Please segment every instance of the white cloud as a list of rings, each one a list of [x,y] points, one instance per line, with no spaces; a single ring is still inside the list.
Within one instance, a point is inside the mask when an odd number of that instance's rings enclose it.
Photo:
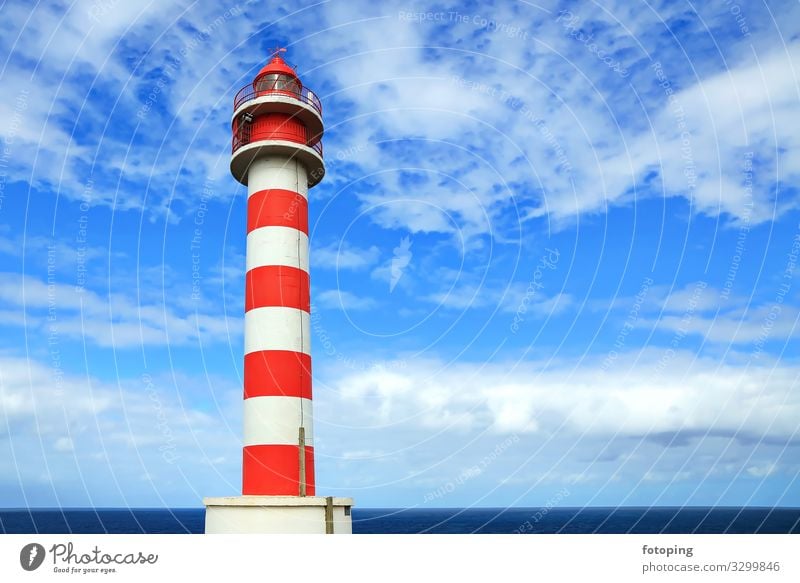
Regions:
[[[556,316],[574,305],[574,298],[569,294],[560,291],[548,296],[543,290],[530,291],[527,284],[513,283],[504,286],[491,283],[472,282],[473,278],[466,274],[457,274],[458,279],[452,286],[422,297],[426,301],[448,309],[458,310],[477,309],[497,309],[505,313],[518,313],[521,318],[526,314],[541,317]],[[448,283],[447,276],[439,277],[437,284]]]
[[[797,337],[800,318],[800,310],[783,301],[783,295],[777,296],[781,301],[757,303],[746,298],[730,297],[724,299],[721,291],[702,282],[696,282],[671,291],[663,286],[653,286],[642,305],[649,313],[658,312],[659,318],[647,317],[640,318],[636,325],[643,328],[656,328],[682,335],[699,335],[711,342],[737,344],[756,342],[783,341]],[[619,303],[622,308],[632,301]]]
[[[58,437],[53,446],[56,451],[63,452],[72,452],[74,449],[74,444],[71,438],[65,437]]]
[[[423,297],[425,301],[447,308],[457,310],[463,310],[473,308],[496,308],[504,301],[509,292],[508,288],[504,289],[498,288],[491,288],[487,285],[477,285],[463,284],[456,287],[433,293]]]
[[[313,246],[309,252],[315,268],[338,270],[354,270],[365,269],[374,264],[379,259],[380,253],[379,249],[375,246],[364,248],[352,246],[343,241],[318,248]]]
[[[670,290],[663,286],[653,286],[649,292],[648,304],[656,309],[674,313],[699,312],[717,309],[720,305],[720,290],[708,286],[705,282],[688,283],[682,288]]]
[[[205,180],[227,176],[229,133],[223,121],[229,120],[229,97],[240,80],[232,78],[226,66],[232,60],[231,53],[258,23],[242,14],[245,3],[227,7],[197,5],[188,10],[183,2],[128,3],[82,0],[71,5],[10,6],[4,15],[3,30],[11,60],[2,75],[4,85],[15,88],[0,99],[0,115],[9,120],[21,109],[16,103],[19,91],[24,90],[24,123],[17,128],[9,166],[9,177],[41,187],[56,188],[64,198],[78,200],[89,178],[93,180],[92,205],[113,205],[116,210],[141,209],[177,220],[166,208],[180,201],[195,202]],[[190,188],[176,188],[175,177],[183,175],[194,185]],[[229,189],[218,189],[212,197],[230,197]],[[236,72],[246,71],[253,63],[237,63]],[[134,61],[124,55],[145,47]]]
[[[101,346],[123,348],[156,344],[180,345],[199,340],[206,343],[227,342],[242,335],[242,319],[192,312],[181,314],[164,302],[157,304],[140,302],[123,294],[115,293],[103,297],[90,290],[53,282],[49,283],[31,276],[6,273],[0,275],[0,300],[25,311],[25,319],[5,321],[6,324],[21,324],[37,337],[44,338],[52,323],[60,334],[92,341]]]
[[[330,309],[341,309],[347,311],[374,309],[378,304],[374,298],[358,296],[348,291],[336,290],[325,290],[315,294],[315,306]]]
[[[642,321],[644,325],[655,325],[662,329],[678,332],[699,335],[712,342],[737,344],[754,342],[781,341],[796,338],[800,329],[800,310],[787,305],[765,304],[731,310],[717,315],[693,315],[689,318],[671,315],[663,316],[656,323]]]
[[[798,97],[798,79],[795,73],[800,65],[800,43],[787,45],[784,50],[761,56],[752,64],[742,64],[701,80],[695,85],[676,94],[675,106],[667,105],[657,119],[653,130],[658,137],[655,145],[651,136],[641,137],[634,149],[643,155],[635,157],[635,170],[639,175],[656,166],[659,170],[668,193],[685,196],[691,200],[695,210],[713,215],[726,213],[738,219],[748,216],[754,223],[772,219],[774,209],[779,214],[797,206],[799,200],[786,196],[774,201],[774,182],[796,184],[800,178],[800,161],[796,153],[800,144],[796,133],[790,129],[795,116]],[[752,191],[748,191],[743,170],[746,152],[754,152],[756,167],[753,173]],[[691,156],[698,177],[696,190],[687,189],[687,155]],[[686,116],[689,135],[682,138],[674,107],[680,107]]]
[[[240,392],[221,379],[189,378],[179,374],[151,377],[145,373],[138,379],[123,379],[108,383],[93,377],[77,375],[30,359],[2,357],[0,361],[0,486],[5,492],[16,483],[22,483],[29,492],[43,486],[49,494],[32,502],[36,504],[59,502],[68,505],[185,505],[189,499],[199,503],[198,485],[219,488],[223,493],[233,491],[234,485],[225,486],[218,471],[201,462],[210,459],[228,458],[223,477],[235,476],[241,439],[239,428]],[[217,410],[193,406],[193,393],[210,381],[215,386]],[[125,485],[142,473],[151,475],[153,487],[144,492]]]
[[[694,211],[741,218],[750,211],[745,207],[744,151],[753,150],[762,170],[755,174],[753,222],[772,217],[772,185],[777,180],[797,184],[792,123],[797,96],[798,43],[789,44],[783,52],[759,53],[757,64],[740,53],[730,61],[730,69],[700,76],[678,75],[671,61],[663,64],[691,135],[691,171],[697,174],[696,189],[688,186],[680,126],[654,71],[646,70],[633,87],[610,72],[607,82],[597,83],[598,60],[561,30],[544,12],[528,11],[529,27],[520,15],[494,6],[492,14],[541,34],[544,43],[527,43],[495,33],[484,47],[464,54],[443,49],[430,59],[421,48],[435,38],[437,46],[464,42],[464,25],[453,24],[449,29],[401,21],[392,13],[357,26],[355,14],[330,6],[327,17],[332,26],[348,23],[354,34],[320,38],[327,54],[351,53],[352,57],[325,64],[355,111],[340,127],[360,149],[351,161],[359,169],[346,177],[376,185],[359,195],[365,212],[382,227],[455,234],[468,240],[477,236],[501,236],[516,211],[525,217],[550,215],[556,227],[577,213],[603,212],[609,204],[627,205],[636,201],[630,190],[638,185],[638,196],[658,194],[658,186],[641,188],[645,177],[655,170],[661,175],[666,195],[690,198]],[[629,32],[639,30],[644,49],[658,42],[663,18],[681,18],[681,10],[661,5],[656,15],[618,5],[608,10],[581,7],[582,21],[609,25],[599,35],[617,50],[640,51]],[[787,193],[778,203],[778,214],[797,206],[798,201]],[[616,95],[632,95],[645,110],[632,111]],[[352,6],[363,16],[381,14],[376,8]],[[559,151],[570,163],[569,173],[558,165]],[[521,102],[518,108],[509,107],[507,95]],[[515,64],[533,62],[529,69]]]
[[[712,483],[736,484],[733,490],[754,479],[790,480],[797,466],[792,456],[799,442],[796,421],[800,408],[797,390],[798,366],[773,362],[741,366],[741,355],[728,353],[730,363],[697,356],[689,351],[676,351],[668,368],[658,365],[664,351],[653,349],[621,354],[610,371],[598,359],[483,362],[455,362],[429,357],[359,369],[323,361],[316,367],[317,391],[326,397],[315,405],[315,429],[341,467],[340,481],[345,486],[359,489],[359,497],[380,505],[387,487],[408,504],[425,504],[425,494],[455,479],[468,467],[483,463],[492,464],[471,484],[431,503],[440,506],[507,504],[509,499],[541,504],[541,487],[568,487],[575,504],[686,504],[685,493],[669,488],[677,479],[697,485],[695,503],[714,504],[745,498],[721,498]],[[369,452],[362,446],[369,439]]]
[[[411,368],[390,367],[345,373],[333,383],[344,401],[354,408],[353,421],[378,414],[381,423],[409,422],[443,430],[457,426],[475,431],[490,430],[501,433],[538,431],[543,435],[566,434],[589,434],[607,439],[617,436],[659,439],[664,435],[687,436],[691,439],[714,435],[749,440],[796,440],[796,419],[800,412],[800,401],[795,390],[797,369],[791,365],[739,367],[702,358],[686,352],[676,352],[669,367],[658,367],[662,352],[653,348],[638,354],[629,353],[616,360],[613,371],[606,371],[599,362],[584,361],[577,369],[565,363],[528,362],[495,364],[445,363],[434,360],[416,361]],[[366,410],[358,411],[359,404],[369,404]]]
[[[686,76],[670,80],[687,118],[698,188],[688,193],[680,133],[672,107],[648,70],[648,84],[631,88],[609,71],[609,80],[597,81],[598,59],[563,31],[555,12],[527,7],[491,7],[492,19],[521,26],[540,41],[529,42],[459,22],[447,28],[403,20],[394,9],[365,2],[331,3],[275,20],[279,30],[294,31],[313,21],[319,34],[295,49],[313,48],[304,57],[309,77],[333,88],[322,100],[335,103],[342,113],[326,140],[337,166],[327,182],[336,187],[359,181],[358,199],[372,221],[385,228],[403,228],[413,233],[443,233],[470,241],[487,235],[504,239],[517,217],[550,215],[556,226],[576,213],[603,211],[607,204],[631,204],[630,188],[653,170],[660,172],[668,196],[687,196],[695,211],[743,217],[746,194],[741,170],[743,150],[752,149],[764,171],[756,172],[752,221],[772,217],[772,183],[796,184],[796,137],[791,129],[797,92],[798,43],[788,44],[783,52],[759,53],[757,61],[741,52],[729,61],[732,68],[687,80]],[[166,213],[167,200],[192,202],[198,189],[177,187],[171,176],[187,174],[192,184],[226,176],[228,97],[261,65],[240,44],[260,26],[252,5],[238,5],[232,14],[217,6],[195,6],[188,12],[181,3],[170,2],[105,10],[93,19],[86,16],[99,4],[86,1],[67,7],[38,7],[30,20],[26,7],[10,7],[6,38],[17,38],[13,55],[38,63],[36,86],[59,86],[58,96],[32,90],[15,152],[15,178],[57,185],[65,196],[77,197],[85,178],[79,171],[82,163],[101,158],[115,181],[98,180],[95,203],[115,204],[118,209],[142,207],[141,191],[115,190],[117,172],[128,180],[148,182],[148,209]],[[638,54],[658,43],[664,19],[681,18],[683,11],[665,4],[654,12],[618,4],[608,8],[580,7],[581,21],[606,26],[597,37],[616,51]],[[166,72],[168,84],[158,90],[155,109],[138,122],[144,142],[129,149],[131,136],[110,130],[95,140],[60,120],[80,109],[82,120],[103,128],[110,113],[133,117]],[[119,94],[112,113],[88,99],[86,83],[72,79],[78,68],[87,66]],[[131,44],[146,44],[150,50],[134,71],[116,52],[121,37]],[[31,76],[12,62],[3,79],[7,86],[25,87]],[[778,214],[797,206],[797,200],[785,194],[777,202]],[[650,116],[631,116],[626,101],[640,101]],[[8,120],[14,111],[13,94],[0,110]],[[636,100],[615,100],[617,93],[636,90]],[[146,138],[162,135],[166,123],[170,138],[148,142]],[[38,157],[34,173],[26,153],[34,151]],[[566,173],[557,160],[563,154],[572,170]],[[459,50],[426,50],[431,46],[459,46]],[[524,105],[513,109],[502,91]],[[12,31],[20,21],[27,25],[21,36]],[[715,26],[726,24],[720,15],[711,15]],[[228,197],[227,189],[217,189],[216,197]],[[166,67],[178,56],[180,63],[175,69]]]
[[[753,477],[762,478],[769,476],[775,473],[777,466],[773,463],[763,465],[759,466],[751,466],[746,469],[747,473]]]

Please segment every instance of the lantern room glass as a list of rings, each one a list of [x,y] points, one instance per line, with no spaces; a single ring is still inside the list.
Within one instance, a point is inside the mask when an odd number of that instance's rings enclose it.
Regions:
[[[270,73],[257,80],[255,84],[255,88],[257,92],[269,92],[273,91],[290,93],[296,95],[300,93],[300,86],[296,78],[286,74],[276,73]]]

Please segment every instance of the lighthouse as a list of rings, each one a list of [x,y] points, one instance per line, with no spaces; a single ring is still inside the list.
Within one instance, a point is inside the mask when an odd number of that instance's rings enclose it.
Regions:
[[[231,174],[247,188],[243,407],[242,496],[206,498],[206,533],[351,533],[351,498],[317,496],[315,479],[310,331],[310,296],[308,214],[308,190],[320,182],[325,174],[322,146],[323,126],[321,103],[315,94],[304,86],[294,70],[280,55],[286,49],[276,49],[266,66],[233,98]]]

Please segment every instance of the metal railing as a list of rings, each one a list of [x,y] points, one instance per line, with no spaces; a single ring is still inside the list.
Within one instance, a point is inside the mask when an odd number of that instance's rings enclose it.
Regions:
[[[254,139],[252,139],[248,126],[242,126],[238,131],[234,133],[232,140],[232,153],[234,153],[240,148],[253,142],[257,142],[273,140],[284,140],[293,142],[304,145],[311,148],[318,153],[320,157],[323,157],[323,148],[321,140],[312,145],[308,143],[298,142],[297,135],[293,133],[271,132],[269,137],[262,137],[258,136]]]
[[[268,89],[256,90],[251,83],[240,89],[234,98],[234,104],[233,108],[235,112],[243,103],[265,96],[270,95],[283,96],[293,98],[310,105],[322,116],[322,107],[319,98],[310,90],[304,87],[299,92],[292,89]]]

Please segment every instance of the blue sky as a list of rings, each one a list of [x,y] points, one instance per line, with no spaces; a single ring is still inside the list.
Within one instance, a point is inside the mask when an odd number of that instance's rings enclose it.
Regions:
[[[324,104],[327,177],[310,194],[315,428],[319,493],[354,496],[359,506],[538,506],[556,498],[565,505],[800,505],[799,380],[800,138],[797,131],[800,13],[797,3],[436,3],[348,1],[240,4],[90,1],[4,4],[1,9],[0,192],[0,506],[199,506],[204,495],[236,495],[240,490],[245,191],[228,173],[232,96],[256,74],[277,43]]]

